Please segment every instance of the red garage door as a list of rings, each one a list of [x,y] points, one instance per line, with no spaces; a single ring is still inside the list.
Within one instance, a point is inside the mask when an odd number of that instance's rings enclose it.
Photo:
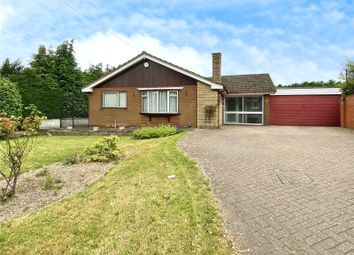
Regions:
[[[274,125],[297,125],[320,126],[340,126],[340,95],[275,95],[270,97],[270,123]]]

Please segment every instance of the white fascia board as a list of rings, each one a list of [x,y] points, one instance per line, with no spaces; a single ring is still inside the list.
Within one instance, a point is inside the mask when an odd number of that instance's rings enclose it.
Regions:
[[[342,93],[340,88],[307,88],[301,89],[295,88],[291,88],[287,89],[286,88],[282,89],[277,89],[276,94],[275,92],[274,96],[289,95],[341,95]]]
[[[108,75],[103,77],[88,86],[81,89],[82,92],[92,92],[93,87],[94,87],[107,80],[111,78],[121,72],[140,61],[145,59],[149,59],[159,64],[167,67],[178,72],[202,82],[208,85],[213,89],[218,90],[222,90],[223,86],[198,76],[190,73],[186,71],[175,66],[169,64],[147,55],[143,54],[143,55],[127,64],[121,67],[115,71]]]

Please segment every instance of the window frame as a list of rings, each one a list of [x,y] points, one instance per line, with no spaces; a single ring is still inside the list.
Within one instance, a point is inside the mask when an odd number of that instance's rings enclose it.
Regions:
[[[107,109],[127,109],[128,103],[128,93],[125,91],[106,91],[102,92],[102,105],[101,103],[102,108]],[[107,94],[116,94],[118,105],[119,106],[105,106],[105,95]],[[120,106],[120,94],[125,94],[125,106]]]
[[[255,96],[250,95],[248,96],[226,96],[224,99],[224,124],[244,125],[264,125],[264,95],[253,95]],[[261,104],[262,106],[262,111],[245,111],[245,98],[249,98],[252,97],[260,97],[262,100]],[[227,98],[242,98],[242,106],[241,104],[242,111],[226,111],[226,102]],[[260,123],[246,123],[244,122],[245,118],[245,115],[261,115],[262,117],[262,122]],[[226,116],[229,114],[237,114],[241,115],[242,120],[238,123],[239,122],[228,122]]]
[[[178,114],[179,112],[179,91],[174,89],[168,90],[161,90],[157,89],[155,90],[142,90],[141,93],[141,113],[148,114]],[[166,105],[167,111],[160,111],[160,92],[161,92],[163,91],[167,92],[167,100]],[[156,107],[157,111],[155,112],[151,112],[150,109],[150,93],[155,93],[153,92],[157,92],[156,103]],[[170,97],[176,97],[176,111],[171,112],[170,109]],[[144,105],[143,98],[147,98],[147,111],[144,111]],[[170,95],[171,91],[177,93],[174,95]]]

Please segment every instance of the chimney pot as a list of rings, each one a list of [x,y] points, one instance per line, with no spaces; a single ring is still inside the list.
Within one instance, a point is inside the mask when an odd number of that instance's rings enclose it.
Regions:
[[[212,53],[212,80],[215,82],[221,82],[221,53],[219,52],[217,53]]]

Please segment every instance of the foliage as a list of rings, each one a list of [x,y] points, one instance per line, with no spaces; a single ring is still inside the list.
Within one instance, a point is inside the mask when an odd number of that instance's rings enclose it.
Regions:
[[[101,178],[79,193],[57,202],[46,208],[35,213],[31,213],[0,226],[0,254],[75,254],[79,255],[88,254],[200,254],[227,255],[236,253],[231,249],[231,244],[222,226],[222,219],[219,213],[208,182],[195,163],[180,152],[175,144],[182,135],[176,135],[160,139],[148,140],[136,140],[129,137],[120,137],[120,146],[126,155],[122,161],[111,169],[109,174]],[[170,182],[167,178],[171,174],[175,174],[176,178]],[[80,142],[79,136],[76,141]]]
[[[35,105],[31,104],[29,106],[25,107],[25,112],[27,117],[24,118],[22,122],[22,129],[25,130],[33,132],[39,129],[41,122],[47,118],[42,112],[38,110],[38,109]]]
[[[18,84],[18,88],[24,105],[34,104],[42,112],[49,118],[70,117],[83,117],[87,116],[87,95],[81,92],[81,87],[97,79],[112,69],[109,65],[103,68],[102,64],[92,65],[88,69],[83,71],[79,68],[74,55],[74,46],[73,41],[65,41],[55,49],[50,48],[40,45],[37,52],[33,54],[29,66],[24,68],[19,60],[12,62],[7,57],[0,67],[0,75],[9,79]]]
[[[8,79],[1,76],[0,77],[0,113],[5,113],[9,116],[20,116],[22,111],[22,102],[21,97],[16,84],[12,82]]]
[[[36,139],[35,135],[41,119],[42,118],[37,116],[37,112],[33,111],[33,115],[22,119],[18,118],[14,120],[4,117],[0,118],[0,136],[4,141],[0,145],[0,158],[1,166],[7,166],[0,168],[0,174],[5,180],[6,184],[1,193],[1,200],[5,201],[6,200],[14,195],[16,191],[18,178],[22,172],[23,163],[36,144]],[[20,137],[15,133],[20,126],[24,131],[24,135]]]
[[[51,175],[48,172],[44,180],[41,184],[42,184],[42,188],[45,190],[57,190],[61,189],[64,185],[63,181],[59,178],[56,178]]]
[[[208,121],[210,121],[212,117],[213,117],[216,112],[217,107],[214,105],[206,105],[204,108],[204,110],[205,116]]]
[[[349,95],[354,93],[354,62],[353,60],[349,60],[346,65],[345,68],[346,70],[345,74],[342,74],[342,78],[344,81],[343,85],[342,86],[342,90],[345,94]]]
[[[121,152],[119,147],[118,146],[119,139],[118,136],[107,136],[109,137],[104,137],[100,139],[85,149],[84,161],[89,162],[107,162],[117,160],[121,157]]]
[[[11,63],[10,59],[8,58],[6,58],[0,68],[0,76],[7,77],[5,78],[10,78],[15,76],[24,69],[24,68],[21,63],[20,60],[17,60]]]
[[[342,82],[338,81],[330,80],[326,82],[322,81],[315,81],[298,83],[294,83],[286,85],[282,84],[279,84],[278,87],[285,88],[307,88],[326,87],[340,87],[342,84]]]
[[[147,139],[154,138],[165,137],[176,134],[178,132],[177,131],[176,127],[168,125],[161,125],[157,126],[150,126],[136,129],[133,133],[133,137],[137,139]]]

